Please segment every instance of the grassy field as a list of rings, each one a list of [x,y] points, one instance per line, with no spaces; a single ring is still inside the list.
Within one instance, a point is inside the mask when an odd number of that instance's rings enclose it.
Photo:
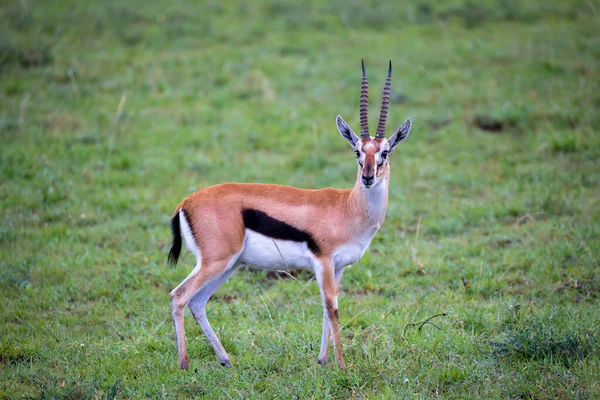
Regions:
[[[600,5],[594,1],[528,1],[506,0],[434,2],[312,1],[199,2],[195,6],[179,1],[6,1],[0,7],[0,291],[0,398],[296,398],[561,398],[597,398],[600,391],[600,113]],[[218,291],[208,305],[208,315],[236,368],[222,368],[189,312],[186,319],[191,370],[179,371],[168,294],[190,271],[194,262],[189,252],[175,269],[165,264],[170,241],[169,218],[180,200],[195,189],[226,181],[277,183],[309,188],[353,186],[356,170],[353,152],[335,130],[335,116],[340,113],[357,131],[361,57],[366,60],[371,90],[371,126],[374,130],[388,58],[395,64],[387,135],[407,117],[413,118],[412,134],[392,156],[392,178],[387,219],[364,258],[345,273],[339,305],[347,370],[317,364],[322,312],[317,286],[310,274],[301,272],[295,281],[242,270]]]

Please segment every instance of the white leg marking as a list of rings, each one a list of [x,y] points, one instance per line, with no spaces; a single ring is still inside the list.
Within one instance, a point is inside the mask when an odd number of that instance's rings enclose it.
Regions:
[[[322,334],[321,341],[320,350],[318,358],[318,362],[323,365],[327,363],[328,350],[328,346],[331,329],[328,316],[326,310],[324,310],[323,321]]]
[[[316,280],[319,287],[320,292],[324,309],[323,320],[322,334],[320,350],[318,361],[321,364],[326,364],[327,360],[328,348],[328,341],[331,330],[331,326],[330,321],[325,304],[324,291],[323,293],[322,281],[323,267],[322,263],[317,260],[314,260],[313,265]]]

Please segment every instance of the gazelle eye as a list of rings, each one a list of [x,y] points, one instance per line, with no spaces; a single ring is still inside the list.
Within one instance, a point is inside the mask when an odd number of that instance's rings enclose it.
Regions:
[[[355,150],[356,157],[359,158],[360,156],[360,152],[357,150]]]
[[[384,159],[388,157],[387,156],[389,155],[389,152],[388,151],[384,151],[381,153],[381,157]]]

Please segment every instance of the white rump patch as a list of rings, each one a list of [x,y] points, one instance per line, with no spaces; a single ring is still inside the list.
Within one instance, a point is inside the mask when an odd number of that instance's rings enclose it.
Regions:
[[[197,264],[200,265],[201,263],[201,255],[200,250],[197,244],[193,235],[192,230],[185,216],[185,213],[180,208],[179,212],[179,216],[181,231],[181,233],[185,240],[186,245],[191,252],[196,256],[197,260]]]

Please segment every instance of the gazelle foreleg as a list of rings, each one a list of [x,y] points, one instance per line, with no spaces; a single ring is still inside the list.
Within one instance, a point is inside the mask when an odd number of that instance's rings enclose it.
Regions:
[[[336,283],[333,264],[330,259],[322,258],[315,269],[315,274],[320,290],[324,308],[325,319],[324,324],[328,325],[332,334],[336,360],[340,368],[345,368],[345,364],[343,360],[340,342],[338,319],[338,306],[337,301],[338,291]],[[321,358],[322,352],[319,358],[320,363],[327,360]],[[323,350],[323,343],[321,347]]]
[[[327,364],[328,354],[329,340],[331,331],[331,327],[329,321],[329,319],[326,308],[324,311],[321,343],[319,356],[318,358],[318,362],[323,365]],[[336,285],[336,295],[339,295],[340,286],[344,268],[340,268],[334,272],[334,277]]]

